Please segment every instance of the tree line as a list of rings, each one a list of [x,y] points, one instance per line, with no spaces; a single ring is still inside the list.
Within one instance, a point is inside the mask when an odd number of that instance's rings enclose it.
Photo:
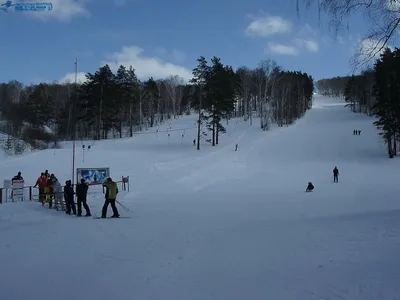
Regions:
[[[144,81],[139,80],[133,66],[126,67],[121,65],[115,73],[106,64],[93,73],[87,73],[85,83],[43,83],[26,86],[16,80],[0,84],[0,131],[8,136],[3,146],[7,150],[14,149],[16,153],[23,151],[21,141],[25,142],[33,148],[57,147],[59,141],[77,139],[81,140],[132,137],[134,133],[156,126],[169,119],[193,113],[198,114],[198,130],[197,145],[200,150],[200,141],[210,142],[213,146],[218,144],[220,137],[225,131],[222,121],[235,117],[243,118],[252,124],[255,117],[260,118],[260,129],[267,130],[273,122],[280,126],[289,125],[299,118],[311,107],[314,88],[313,78],[306,73],[284,70],[273,60],[262,61],[256,69],[241,67],[235,70],[231,66],[223,64],[219,57],[212,57],[209,63],[202,55],[197,61],[198,65],[193,70],[193,78],[187,83],[179,75],[157,80],[151,77]]]
[[[316,84],[319,93],[329,96],[343,97],[351,108],[353,112],[362,113],[378,117],[374,124],[379,131],[378,134],[382,136],[386,144],[389,157],[397,155],[398,144],[400,139],[400,51],[397,47],[393,50],[386,48],[371,68],[364,71],[357,75],[319,80]]]

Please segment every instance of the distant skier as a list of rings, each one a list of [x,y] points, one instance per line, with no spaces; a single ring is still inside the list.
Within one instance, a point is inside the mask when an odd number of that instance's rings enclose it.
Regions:
[[[338,178],[339,172],[338,168],[335,166],[334,170],[333,168],[334,182],[338,182]]]
[[[88,186],[85,182],[85,179],[81,178],[81,183],[76,186],[77,203],[78,207],[78,212],[77,216],[80,217],[82,214],[82,203],[86,211],[86,215],[84,216],[91,216],[91,213],[89,207],[87,203],[87,196]]]
[[[361,130],[358,130],[358,135],[361,135]]]
[[[306,192],[310,192],[313,191],[314,187],[314,185],[310,182],[308,182],[308,185],[306,189]]]
[[[235,147],[235,151],[238,151],[238,144],[236,144]]]
[[[356,135],[356,130],[353,130],[353,135]]]
[[[197,145],[196,144],[196,139],[194,139],[193,142],[193,146]]]
[[[76,207],[74,201],[74,193],[75,195],[72,185],[71,180],[67,180],[65,183],[67,184],[64,187],[64,197],[66,204],[66,214],[70,215],[71,213],[71,209],[72,207],[73,214],[76,215]]]
[[[101,218],[106,218],[107,211],[109,203],[111,205],[113,212],[112,218],[119,218],[120,215],[116,206],[116,197],[118,193],[118,189],[117,184],[116,182],[113,182],[111,178],[107,178],[107,181],[102,185],[107,188],[106,189],[105,198],[105,202],[102,209],[102,214]]]

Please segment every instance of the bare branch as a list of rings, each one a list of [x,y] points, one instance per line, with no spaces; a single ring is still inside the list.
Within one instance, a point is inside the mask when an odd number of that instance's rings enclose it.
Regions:
[[[339,33],[347,24],[347,29],[350,30],[349,19],[355,14],[360,14],[364,16],[370,27],[369,32],[360,42],[357,53],[351,59],[351,64],[354,70],[364,66],[375,60],[380,53],[397,37],[397,29],[400,24],[400,0],[303,0],[307,9],[316,3],[318,6],[318,18],[320,21],[320,12],[322,11],[330,17],[329,26],[334,29],[335,38]],[[370,47],[367,51],[365,48],[365,41],[368,41]],[[296,9],[299,13],[299,0],[296,0]]]

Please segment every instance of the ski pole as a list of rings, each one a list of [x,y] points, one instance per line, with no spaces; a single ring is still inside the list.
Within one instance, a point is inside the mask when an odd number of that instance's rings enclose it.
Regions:
[[[121,204],[118,200],[116,200],[117,204],[119,204],[124,210],[129,211],[129,207],[128,209],[125,205]]]

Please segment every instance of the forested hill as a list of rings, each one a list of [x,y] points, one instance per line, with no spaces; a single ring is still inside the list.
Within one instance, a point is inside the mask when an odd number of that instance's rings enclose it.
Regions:
[[[206,140],[214,144],[218,144],[218,138],[225,131],[221,120],[236,117],[247,119],[259,118],[260,130],[267,130],[272,123],[276,123],[280,126],[292,124],[295,120],[304,115],[305,111],[311,107],[314,88],[313,78],[306,73],[284,70],[273,60],[262,61],[256,69],[241,67],[235,70],[230,65],[226,65],[217,57],[212,57],[208,62],[203,56],[197,60],[197,67],[193,69],[193,78],[187,81],[177,76],[160,79],[149,78],[141,81],[133,66],[126,67],[121,65],[117,70],[113,70],[106,64],[93,73],[87,73],[85,83],[43,83],[26,86],[17,81],[0,84],[0,93],[1,131],[10,137],[6,147],[9,151],[13,139],[22,139],[35,148],[44,148],[56,146],[58,141],[75,139],[106,139],[110,137],[132,137],[134,132],[147,129],[161,123],[167,119],[193,113],[200,114],[201,121],[209,132]]]

